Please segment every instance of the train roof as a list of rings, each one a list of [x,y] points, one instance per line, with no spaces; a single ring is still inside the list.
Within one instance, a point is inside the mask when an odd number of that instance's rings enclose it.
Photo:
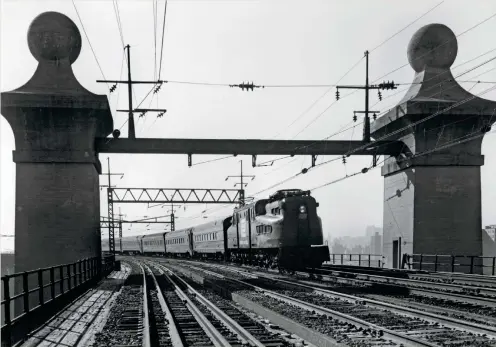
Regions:
[[[143,238],[147,238],[152,237],[163,236],[164,233],[169,233],[166,231],[161,231],[161,232],[150,234],[146,234],[141,237]]]

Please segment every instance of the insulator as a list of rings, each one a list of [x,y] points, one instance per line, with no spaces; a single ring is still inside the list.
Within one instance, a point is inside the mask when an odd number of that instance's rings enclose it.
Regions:
[[[340,99],[340,95],[339,90],[336,90],[336,100],[339,100]]]
[[[369,169],[368,168],[364,168],[361,170],[362,174],[363,174],[367,172],[368,172]]]
[[[379,89],[378,94],[379,101],[382,101],[382,95]]]
[[[356,122],[357,120],[357,118],[356,113],[353,117],[353,121]]]
[[[114,92],[117,86],[117,84],[114,84],[110,89],[110,93]]]
[[[309,169],[306,168],[302,169],[301,173],[304,174],[305,174],[309,171],[307,170]]]
[[[346,164],[346,157],[343,156],[342,160],[343,164]]]
[[[376,120],[377,118],[377,116],[375,112],[373,115],[373,120]]]

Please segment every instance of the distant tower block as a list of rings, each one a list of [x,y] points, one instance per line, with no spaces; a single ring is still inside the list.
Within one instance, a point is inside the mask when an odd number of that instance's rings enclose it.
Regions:
[[[16,149],[13,153],[13,159],[16,164],[15,272],[73,262],[84,258],[100,256],[99,214],[99,180],[100,164],[94,147],[95,137],[105,137],[112,132],[113,122],[106,96],[93,94],[80,85],[73,73],[71,65],[77,58],[81,49],[81,35],[75,24],[65,15],[55,12],[44,12],[34,19],[29,28],[27,37],[30,51],[39,63],[31,80],[18,89],[1,94],[1,112],[11,126],[15,137]]]
[[[408,59],[415,72],[413,83],[401,102],[371,125],[372,136],[377,139],[420,121],[424,122],[400,131],[386,139],[403,141],[409,154],[401,157],[389,157],[382,168],[384,179],[384,219],[383,254],[387,257],[387,267],[396,267],[401,264],[402,254],[482,255],[481,230],[481,187],[480,168],[484,163],[484,158],[481,154],[481,145],[484,133],[496,119],[496,102],[476,97],[465,90],[455,81],[450,69],[456,57],[458,48],[456,37],[449,28],[441,24],[432,24],[423,27],[415,33],[408,46]]]

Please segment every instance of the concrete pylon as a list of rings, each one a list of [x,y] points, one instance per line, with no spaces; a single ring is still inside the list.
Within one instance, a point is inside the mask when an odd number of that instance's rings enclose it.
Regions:
[[[456,37],[449,28],[441,24],[430,24],[419,29],[412,38],[408,47],[408,59],[415,72],[415,77],[408,91],[398,105],[372,123],[371,130],[373,139],[401,140],[409,153],[400,157],[389,157],[382,168],[384,183],[383,253],[388,267],[395,267],[401,263],[402,254],[457,255],[482,256],[481,228],[481,183],[480,168],[484,163],[484,158],[481,154],[481,145],[484,134],[496,120],[496,102],[477,97],[464,90],[455,80],[450,69],[456,57],[458,48]],[[456,267],[457,271],[469,272],[469,267]],[[457,258],[457,263],[464,262]]]
[[[73,21],[61,13],[45,12],[36,17],[30,25],[27,36],[29,49],[38,62],[38,66],[32,78],[23,86],[15,90],[1,93],[1,111],[13,130],[16,147],[13,156],[16,167],[15,238],[15,271],[19,272],[72,262],[85,258],[100,256],[99,214],[99,175],[101,167],[94,145],[96,137],[105,137],[112,132],[113,122],[106,95],[93,94],[80,85],[73,73],[71,65],[77,58],[81,49],[81,35]]]

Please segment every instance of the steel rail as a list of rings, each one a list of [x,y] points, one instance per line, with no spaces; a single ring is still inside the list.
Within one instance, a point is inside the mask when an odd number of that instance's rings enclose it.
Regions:
[[[172,279],[167,272],[162,271],[163,275],[167,278],[174,287],[177,294],[186,304],[186,306],[196,320],[210,338],[212,343],[217,347],[231,347],[231,345],[222,335],[203,314],[189,298],[179,287]],[[168,273],[172,275],[172,271]]]
[[[180,277],[174,276],[187,287],[189,292],[195,295],[195,297],[213,313],[222,323],[243,340],[253,346],[260,347],[266,346],[262,343],[230,317],[209,300],[203,296],[190,285]],[[171,273],[173,272],[165,266],[161,264],[157,264],[156,267],[165,269]]]
[[[321,269],[317,269],[320,273],[320,271],[328,275],[339,276],[335,273],[350,275],[354,275],[356,279],[367,280],[375,283],[396,284],[400,284],[413,287],[417,286],[422,287],[428,286],[443,290],[451,290],[460,293],[466,293],[468,292],[496,297],[496,288],[470,287],[454,284],[440,283],[436,283],[419,280],[400,278],[378,275],[363,274],[345,271]]]
[[[394,331],[346,314],[327,308],[322,307],[269,290],[264,289],[255,285],[240,280],[229,278],[229,280],[248,286],[258,292],[263,293],[266,295],[310,311],[314,311],[322,315],[330,316],[334,319],[340,320],[340,321],[358,326],[365,329],[371,329],[384,332],[384,338],[390,339],[399,344],[403,344],[409,346],[422,346],[437,347],[438,345],[425,341],[400,333]]]
[[[144,314],[143,325],[144,325],[143,329],[142,344],[143,347],[151,347],[151,343],[150,336],[151,336],[150,331],[149,314],[148,309],[148,300],[147,296],[148,294],[148,290],[146,282],[146,273],[142,265],[138,264],[140,268],[143,275],[143,300]]]
[[[165,317],[168,322],[169,336],[174,347],[184,347],[179,331],[177,327],[171,311],[169,307],[166,302],[162,292],[159,286],[156,278],[152,271],[151,271],[147,265],[144,266],[149,270],[152,279],[157,289],[157,294],[158,300],[163,312],[165,313]]]

